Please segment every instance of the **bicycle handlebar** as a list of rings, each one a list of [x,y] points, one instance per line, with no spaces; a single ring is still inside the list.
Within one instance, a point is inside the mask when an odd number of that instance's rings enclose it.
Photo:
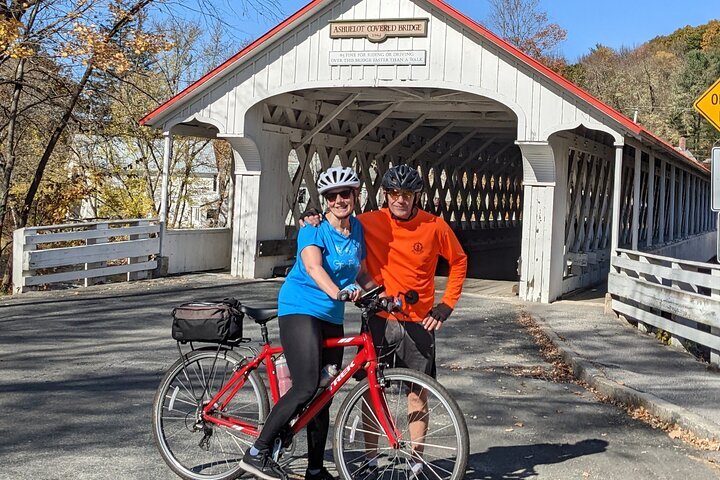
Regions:
[[[379,295],[385,291],[385,287],[381,285],[366,292],[354,303],[357,307],[369,312],[372,311],[385,311],[389,313],[400,311],[402,309],[403,303],[410,305],[417,303],[419,296],[416,291],[410,290],[404,293],[402,291],[397,298],[388,296],[380,297]],[[350,296],[348,292],[342,291],[339,297],[343,301],[348,301]],[[400,296],[404,297],[404,302],[401,300]]]

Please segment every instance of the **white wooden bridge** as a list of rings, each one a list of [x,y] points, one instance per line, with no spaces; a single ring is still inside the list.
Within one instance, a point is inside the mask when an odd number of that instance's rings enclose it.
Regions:
[[[425,179],[424,208],[445,218],[457,232],[469,254],[471,272],[477,276],[519,279],[519,295],[527,301],[550,302],[571,291],[606,281],[627,315],[638,317],[637,311],[655,309],[654,318],[642,317],[648,324],[663,316],[664,304],[639,304],[633,294],[651,284],[689,292],[686,301],[711,298],[720,288],[717,268],[688,262],[707,262],[715,255],[717,218],[710,210],[711,191],[709,168],[638,125],[508,44],[440,0],[316,0],[145,117],[141,122],[165,133],[165,187],[174,136],[187,135],[228,140],[234,151],[234,176],[232,237],[215,249],[230,257],[225,266],[241,278],[269,277],[277,266],[288,264],[293,238],[286,233],[298,217],[297,195],[300,187],[308,188],[311,205],[320,205],[314,183],[321,169],[340,164],[356,168],[364,184],[361,210],[376,209],[380,205],[379,186],[383,172],[392,164],[407,163],[417,167]],[[704,320],[703,329],[720,328],[717,312]],[[693,265],[690,277],[668,271],[679,265]],[[177,250],[195,256],[198,247]],[[663,265],[663,272],[651,271],[649,265]],[[675,309],[670,313],[679,317],[687,310]],[[159,225],[165,225],[163,206]]]

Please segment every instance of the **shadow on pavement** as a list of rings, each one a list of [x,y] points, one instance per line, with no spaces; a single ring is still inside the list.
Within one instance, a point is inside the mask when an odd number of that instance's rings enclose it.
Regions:
[[[596,439],[587,439],[574,444],[562,443],[547,443],[527,445],[492,447],[485,452],[470,455],[466,479],[500,480],[513,479],[524,479],[539,476],[535,468],[539,465],[555,464],[579,457],[604,452],[608,445],[607,441]]]

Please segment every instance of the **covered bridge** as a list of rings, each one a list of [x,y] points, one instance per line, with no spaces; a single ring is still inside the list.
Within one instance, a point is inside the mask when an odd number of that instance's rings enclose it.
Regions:
[[[440,0],[315,0],[141,120],[143,124],[163,131],[166,136],[165,177],[175,134],[226,139],[234,149],[234,175],[231,272],[242,278],[270,277],[274,267],[289,261],[283,248],[287,227],[299,217],[298,190],[306,187],[311,205],[319,203],[314,181],[320,170],[338,164],[355,167],[363,180],[363,210],[378,208],[380,180],[387,166],[405,162],[417,167],[426,181],[422,207],[445,218],[453,226],[469,254],[471,273],[519,277],[521,298],[549,303],[569,291],[603,281],[609,273],[611,253],[618,248],[680,254],[687,259],[707,261],[715,254],[715,220],[710,210],[710,181],[708,169],[494,35]]]

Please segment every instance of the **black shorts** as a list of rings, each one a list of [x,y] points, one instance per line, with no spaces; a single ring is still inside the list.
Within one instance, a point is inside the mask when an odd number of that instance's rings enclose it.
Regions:
[[[388,364],[390,368],[408,368],[422,372],[436,379],[435,344],[435,337],[434,332],[428,332],[420,323],[407,321],[387,320],[378,316],[374,316],[369,320],[369,325],[380,363]]]

